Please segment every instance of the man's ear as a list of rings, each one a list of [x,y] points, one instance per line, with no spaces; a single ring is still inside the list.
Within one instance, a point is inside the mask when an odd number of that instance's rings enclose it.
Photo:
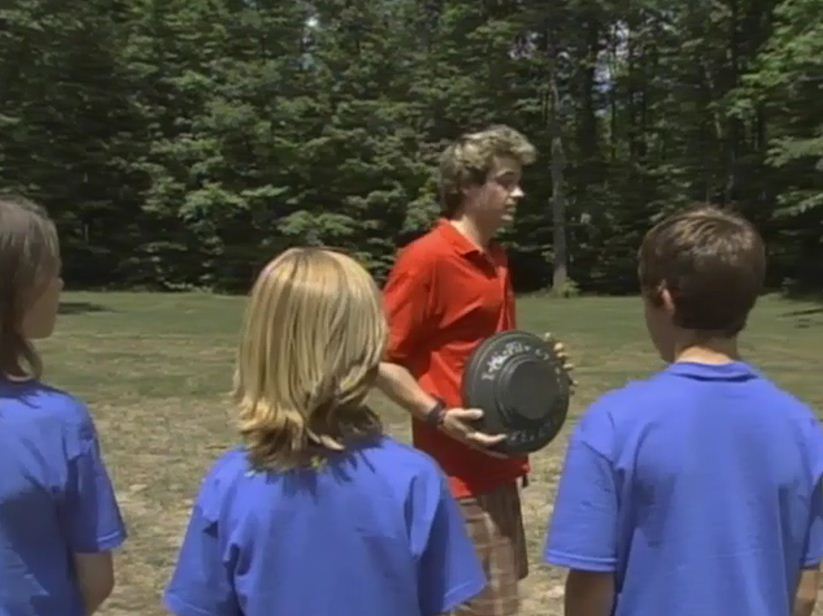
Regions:
[[[481,188],[481,184],[473,182],[465,182],[460,186],[460,191],[464,198],[465,198],[471,194],[477,192]]]

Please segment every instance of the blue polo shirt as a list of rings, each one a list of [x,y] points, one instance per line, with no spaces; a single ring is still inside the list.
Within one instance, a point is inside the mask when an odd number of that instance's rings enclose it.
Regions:
[[[614,616],[677,616],[739,614],[750,616],[790,616],[801,568],[818,565],[823,555],[823,499],[820,482],[823,471],[823,434],[816,415],[805,405],[781,389],[744,362],[716,366],[677,362],[648,380],[633,383],[602,398],[586,413],[572,436],[545,549],[546,563],[578,570],[614,573],[617,593]]]
[[[322,470],[304,469],[283,473],[252,473],[245,451],[238,449],[223,456],[208,474],[197,498],[174,573],[165,595],[168,610],[180,616],[433,616],[450,610],[481,592],[487,582],[458,508],[437,465],[424,454],[385,437],[336,457]]]
[[[0,616],[85,616],[86,612],[77,586],[72,564],[72,555],[76,553],[95,553],[113,550],[123,543],[126,532],[102,455],[94,424],[85,406],[68,394],[34,381],[15,383],[0,379]]]

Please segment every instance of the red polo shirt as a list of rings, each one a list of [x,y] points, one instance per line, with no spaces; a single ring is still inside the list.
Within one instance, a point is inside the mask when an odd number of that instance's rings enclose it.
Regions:
[[[472,353],[483,340],[498,332],[515,328],[515,302],[506,255],[500,245],[494,245],[487,253],[476,247],[449,222],[442,220],[433,230],[401,250],[384,289],[384,297],[390,328],[388,361],[405,366],[428,393],[444,400],[449,407],[462,407],[461,383],[463,371]],[[449,478],[454,497],[460,498],[485,493],[525,475],[529,471],[527,458],[498,459],[472,449],[415,418],[412,425],[414,445],[437,460]]]

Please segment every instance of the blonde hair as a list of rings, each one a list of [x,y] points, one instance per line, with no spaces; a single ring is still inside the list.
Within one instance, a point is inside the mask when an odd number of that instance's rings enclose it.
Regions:
[[[468,185],[484,183],[489,172],[492,168],[497,157],[512,157],[522,165],[532,164],[536,159],[536,149],[523,134],[505,125],[493,125],[484,130],[463,135],[445,149],[440,158],[440,194],[444,215],[451,217],[455,215],[463,200],[462,189]]]
[[[259,469],[286,470],[311,463],[318,457],[325,458],[331,451],[344,449],[353,439],[381,435],[382,427],[377,415],[365,406],[365,400],[374,380],[387,343],[387,327],[378,289],[370,274],[350,257],[328,250],[316,248],[289,249],[264,267],[252,289],[237,357],[234,397],[239,409],[239,427],[254,466]]]
[[[59,241],[55,226],[43,208],[20,196],[0,196],[0,375],[5,376],[40,378],[42,371],[42,362],[32,345],[25,337],[22,331],[23,319],[30,305],[37,297],[43,285],[60,270]]]

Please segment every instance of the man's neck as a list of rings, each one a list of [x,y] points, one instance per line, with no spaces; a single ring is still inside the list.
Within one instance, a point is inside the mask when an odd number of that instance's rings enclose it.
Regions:
[[[687,362],[711,365],[722,365],[734,362],[740,359],[738,348],[737,337],[731,338],[713,338],[699,341],[685,340],[676,344],[675,353],[675,362]]]
[[[463,235],[479,248],[485,251],[488,249],[494,236],[493,232],[484,231],[472,220],[465,216],[460,216],[450,220],[450,223]]]

